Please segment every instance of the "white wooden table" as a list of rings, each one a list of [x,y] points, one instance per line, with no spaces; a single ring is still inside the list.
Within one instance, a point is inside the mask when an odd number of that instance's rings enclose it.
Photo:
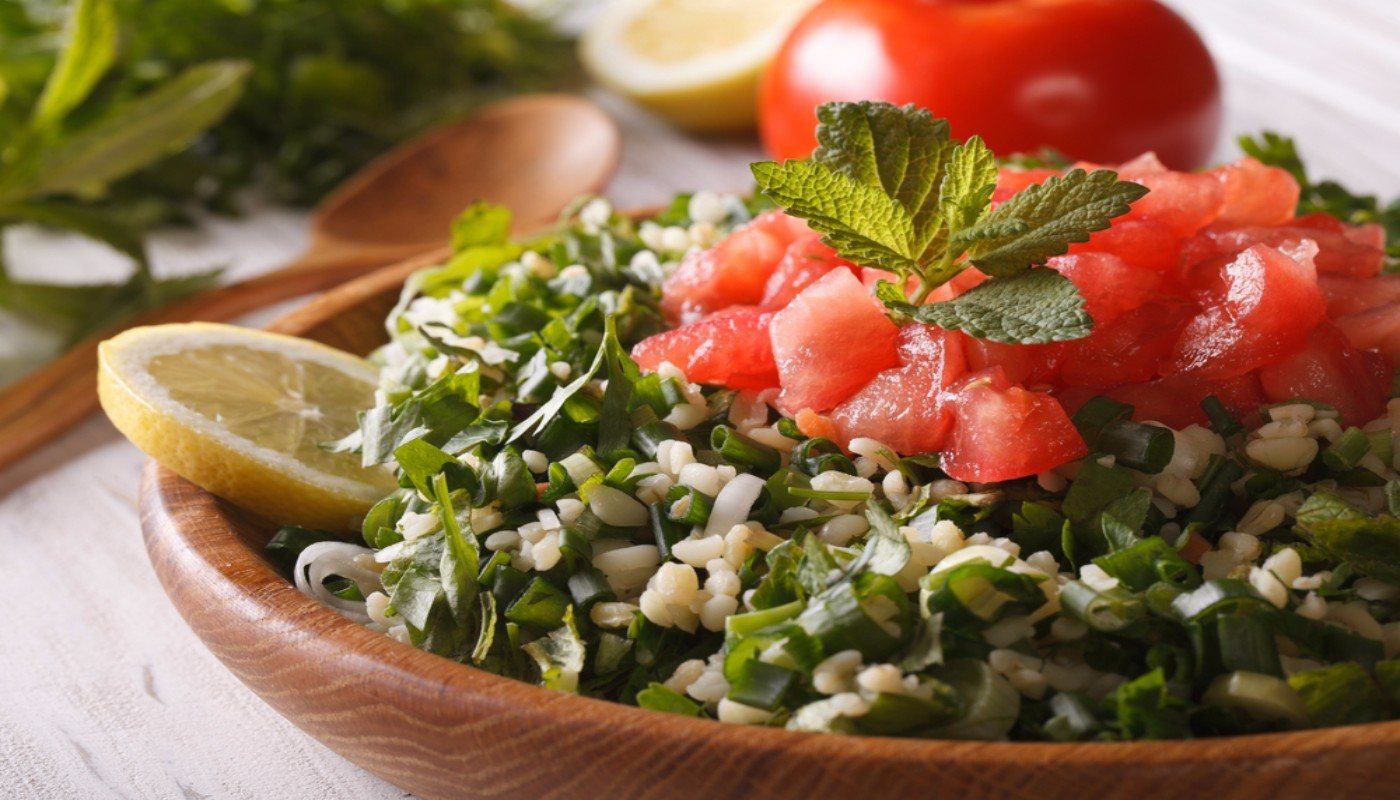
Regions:
[[[135,495],[141,457],[101,418],[77,425],[65,438],[0,475],[0,575],[4,579],[7,631],[0,645],[0,798],[385,798],[404,794],[356,768],[282,720],[226,672],[184,626],[158,587],[140,542]],[[1388,0],[1176,0],[1175,4],[1203,31],[1223,68],[1227,89],[1227,131],[1244,132],[1268,128],[1294,134],[1314,171],[1384,195],[1400,195],[1400,1]],[[613,100],[603,98],[627,130],[626,158],[611,195],[620,205],[652,203],[685,186],[743,190],[747,184],[746,163],[758,153],[753,143],[691,141]],[[233,276],[253,274],[293,255],[305,240],[301,215],[271,209],[243,221],[212,220],[203,231],[161,238],[158,263],[171,271],[222,262]],[[92,252],[49,237],[28,235],[8,244],[21,267],[78,262]],[[1227,141],[1219,155],[1234,153]]]

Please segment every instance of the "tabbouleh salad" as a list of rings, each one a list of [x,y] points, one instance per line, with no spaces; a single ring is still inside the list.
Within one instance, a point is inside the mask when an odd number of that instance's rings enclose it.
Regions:
[[[866,102],[823,107],[820,147],[809,161],[756,165],[757,199],[694,193],[640,223],[596,199],[580,203],[557,230],[523,244],[510,242],[504,209],[475,205],[454,226],[454,257],[411,278],[389,320],[377,403],[350,438],[326,446],[360,452],[366,465],[393,463],[401,486],[363,519],[364,548],[322,532],[286,527],[268,545],[302,589],[352,619],[444,657],[549,688],[723,722],[874,735],[1056,741],[1179,738],[1370,722],[1400,713],[1400,445],[1400,401],[1392,397],[1399,276],[1385,274],[1384,224],[1398,215],[1369,199],[1316,191],[1282,139],[1248,142],[1255,157],[1204,173],[1169,172],[1148,156],[1112,170],[1042,161],[998,165],[978,139],[959,142],[925,112]]]

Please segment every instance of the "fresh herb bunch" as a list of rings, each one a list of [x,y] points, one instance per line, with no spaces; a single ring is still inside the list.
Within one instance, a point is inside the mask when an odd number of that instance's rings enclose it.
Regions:
[[[187,147],[234,106],[250,74],[246,62],[223,60],[199,62],[115,97],[101,88],[118,58],[119,25],[113,0],[80,0],[74,6],[55,62],[29,47],[43,33],[13,7],[0,13],[0,25],[23,32],[18,41],[5,40],[0,82],[0,233],[8,225],[31,223],[68,230],[104,243],[135,261],[135,270],[127,281],[109,285],[58,285],[18,281],[0,260],[0,324],[6,328],[6,347],[0,354],[0,385],[19,375],[44,351],[106,326],[127,315],[156,306],[210,283],[213,272],[166,281],[153,277],[140,235],[149,218],[142,208],[94,205],[113,185]]]
[[[1400,197],[1383,204],[1376,196],[1356,194],[1333,180],[1313,180],[1298,153],[1294,140],[1274,132],[1266,131],[1256,136],[1240,136],[1237,141],[1242,151],[1268,165],[1284,169],[1292,175],[1301,188],[1298,210],[1299,215],[1318,212],[1327,213],[1345,222],[1356,225],[1374,223],[1380,224],[1386,232],[1388,271],[1400,271]]]
[[[948,479],[932,455],[902,457],[870,440],[851,443],[851,454],[736,392],[694,385],[672,369],[643,375],[628,356],[629,345],[662,325],[656,306],[666,268],[684,254],[648,249],[662,238],[594,201],[555,233],[520,246],[506,239],[509,217],[500,209],[476,206],[457,225],[452,259],[411,279],[388,322],[392,341],[374,356],[382,368],[380,402],[336,449],[358,450],[367,464],[397,462],[401,488],[370,511],[361,530],[367,548],[340,542],[328,554],[340,563],[372,555],[379,576],[306,585],[304,546],[335,536],[289,527],[273,538],[269,554],[295,571],[305,589],[363,622],[442,656],[544,686],[673,713],[814,731],[933,737],[1068,741],[1188,737],[1364,722],[1400,716],[1400,664],[1390,627],[1400,621],[1400,491],[1393,424],[1346,429],[1304,466],[1284,473],[1250,458],[1266,431],[1248,429],[1212,397],[1203,404],[1212,424],[1179,432],[1132,421],[1132,408],[1104,397],[1088,402],[1073,418],[1091,452],[1059,487],[1030,478],[977,488]],[[1338,425],[1332,408],[1295,403],[1263,410],[1281,425]],[[684,198],[663,212],[666,225],[692,229]],[[720,234],[746,221],[754,209],[734,201]]]
[[[752,169],[760,190],[790,214],[807,220],[846,259],[894,272],[900,284],[883,283],[877,294],[893,312],[919,321],[1001,342],[1035,344],[1086,337],[1093,326],[1076,286],[1054,270],[1036,268],[1107,226],[1148,191],[1140,184],[1118,180],[1113,171],[1075,169],[1031,187],[993,208],[992,199],[998,178],[997,159],[978,136],[959,143],[951,138],[948,123],[917,107],[868,102],[826,104],[818,108],[817,148],[809,159],[755,164]],[[923,304],[930,292],[972,266],[993,278],[951,301]]]
[[[546,22],[495,0],[113,0],[121,44],[99,93],[115,101],[144,92],[197,63],[217,59],[246,60],[252,72],[246,91],[227,119],[188,152],[176,155],[112,188],[112,203],[162,201],[161,213],[176,214],[192,199],[229,211],[236,191],[253,184],[270,187],[275,198],[299,204],[312,203],[377,154],[428,125],[462,113],[499,95],[560,84],[568,76],[569,46]],[[0,0],[0,32],[11,55],[4,77],[12,95],[25,96],[37,90],[33,66],[52,54],[53,20],[61,18],[67,0]]]

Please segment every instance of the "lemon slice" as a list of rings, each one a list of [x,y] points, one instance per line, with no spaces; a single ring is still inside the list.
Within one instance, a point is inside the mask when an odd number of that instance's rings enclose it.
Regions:
[[[363,469],[358,455],[326,452],[319,444],[341,438],[358,427],[357,413],[373,405],[378,372],[369,362],[332,348],[302,339],[233,326],[193,323],[135,328],[101,344],[99,352],[99,394],[104,411],[120,431],[150,457],[208,491],[275,521],[326,529],[348,528],[395,485],[392,474],[385,468]]]
[[[684,126],[701,131],[735,130],[754,124],[759,76],[790,30],[816,0],[620,0],[603,11],[584,34],[580,44],[580,59],[596,80]]]

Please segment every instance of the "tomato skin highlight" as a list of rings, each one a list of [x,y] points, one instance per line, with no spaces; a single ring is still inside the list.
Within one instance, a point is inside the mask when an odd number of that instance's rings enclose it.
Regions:
[[[642,370],[654,371],[664,362],[669,362],[683,371],[689,381],[738,389],[764,389],[778,386],[778,374],[771,347],[769,328],[773,314],[764,310],[750,307],[729,307],[687,325],[653,335],[633,346],[632,356]]]
[[[1247,373],[1300,346],[1311,329],[1325,317],[1325,304],[1312,260],[1316,247],[1307,242],[1287,253],[1268,246],[1254,245],[1217,270],[1211,264],[1195,281],[1207,287],[1203,293],[1203,308],[1187,325],[1165,370],[1168,374],[1189,373],[1205,378],[1222,379]]]
[[[829,272],[806,288],[784,308],[774,314],[770,327],[772,346],[782,388],[778,404],[791,414],[805,408],[820,412],[831,409],[866,384],[880,371],[897,365],[896,338],[899,331],[865,287],[849,270],[839,269]]]
[[[1051,3],[1015,0],[827,0],[812,10],[794,29],[768,69],[760,93],[760,130],[767,151],[777,159],[806,157],[814,147],[815,106],[828,101],[877,100],[920,105],[951,121],[956,138],[981,135],[996,153],[1031,152],[1047,145],[1076,158],[1114,164],[1153,150],[1172,168],[1187,169],[1203,165],[1216,143],[1221,125],[1220,82],[1214,63],[1200,38],[1180,16],[1155,0],[1063,0]]]
[[[995,482],[1034,475],[1086,455],[1086,445],[1060,403],[1049,394],[1031,391],[1011,383],[1000,369],[993,368],[969,376],[954,391],[955,420],[951,439],[943,455],[942,467],[952,478],[972,482]]]

